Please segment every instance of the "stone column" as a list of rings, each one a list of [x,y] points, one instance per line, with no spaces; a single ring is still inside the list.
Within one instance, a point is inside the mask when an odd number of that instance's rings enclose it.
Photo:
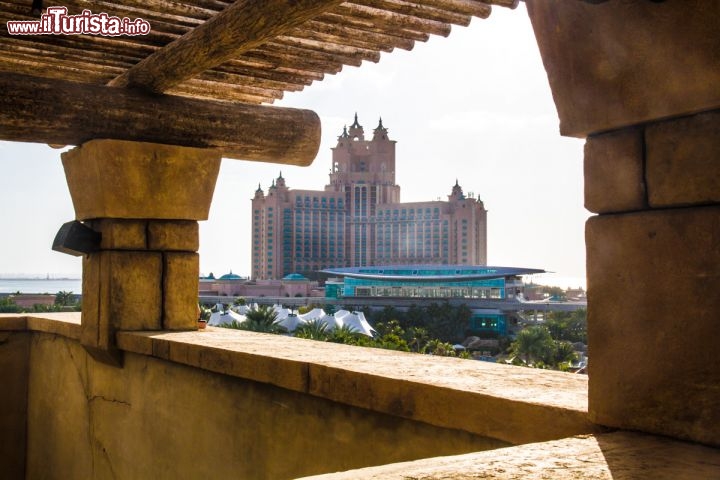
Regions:
[[[83,260],[83,276],[82,343],[96,359],[118,364],[121,358],[115,346],[115,332],[119,330],[192,330],[197,328],[197,306],[199,267],[198,221],[207,219],[221,160],[219,153],[211,150],[115,140],[93,140],[61,155],[77,219],[102,234],[100,250],[85,256]]]
[[[585,150],[585,207],[596,214],[586,224],[588,288],[589,380],[589,408],[591,419],[601,425],[642,431],[720,446],[720,332],[720,87],[720,3],[693,0],[663,2],[611,0],[597,5],[584,2],[526,1],[560,117],[562,134],[587,138]]]

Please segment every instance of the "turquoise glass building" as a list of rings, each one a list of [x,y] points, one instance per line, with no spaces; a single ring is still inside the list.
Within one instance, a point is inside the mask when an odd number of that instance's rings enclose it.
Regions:
[[[337,278],[326,281],[325,294],[327,298],[369,298],[438,299],[438,301],[461,298],[501,301],[514,297],[522,286],[521,275],[544,273],[544,270],[527,268],[459,265],[401,265],[399,266],[374,266],[325,269],[321,271]],[[492,332],[502,335],[507,333],[507,319],[505,313],[498,309],[473,309],[473,315],[470,322],[470,330],[480,333]]]

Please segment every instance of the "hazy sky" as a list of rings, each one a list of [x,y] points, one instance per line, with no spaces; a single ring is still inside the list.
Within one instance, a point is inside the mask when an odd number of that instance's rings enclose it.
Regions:
[[[319,155],[311,167],[296,167],[223,159],[208,222],[201,222],[201,272],[221,274],[231,271],[245,276],[250,274],[250,200],[259,182],[265,191],[281,170],[290,188],[322,190],[328,179],[332,148],[344,125],[352,123],[355,111],[368,134],[377,124],[380,115],[391,139],[396,140],[396,181],[401,187],[401,201],[445,200],[457,178],[466,193],[475,192],[488,208],[488,264],[542,268],[557,273],[533,278],[564,287],[584,285],[585,269],[584,222],[589,214],[583,207],[582,184],[582,140],[559,137],[557,115],[528,18],[522,3],[515,11],[496,7],[488,20],[475,19],[468,28],[454,26],[449,38],[433,37],[426,43],[416,43],[414,50],[383,53],[379,64],[364,62],[361,67],[347,67],[298,93],[287,94],[277,105],[312,109],[320,115],[323,132]],[[51,251],[51,243],[60,224],[75,218],[58,152],[43,145],[0,142],[0,201],[2,220],[0,239],[0,275],[20,273],[80,275],[80,259]]]

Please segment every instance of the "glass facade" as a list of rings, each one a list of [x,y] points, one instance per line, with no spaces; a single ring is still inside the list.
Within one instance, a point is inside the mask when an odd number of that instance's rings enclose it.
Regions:
[[[365,297],[408,297],[431,298],[452,298],[505,299],[505,285],[504,278],[485,280],[452,281],[444,280],[429,281],[421,280],[387,280],[346,277],[343,289],[343,296],[350,297],[360,296]]]
[[[477,334],[489,332],[494,332],[500,335],[507,335],[507,323],[506,316],[501,313],[479,313],[473,312],[469,326],[468,333],[473,334]]]

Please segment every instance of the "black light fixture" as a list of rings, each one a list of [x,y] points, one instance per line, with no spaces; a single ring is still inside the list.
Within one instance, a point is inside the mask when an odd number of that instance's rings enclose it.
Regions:
[[[33,0],[32,3],[31,11],[31,15],[36,17],[40,17],[43,7],[43,0]]]
[[[55,251],[75,256],[80,256],[94,252],[99,250],[101,241],[102,235],[79,221],[75,220],[62,225],[55,237],[52,248]]]

